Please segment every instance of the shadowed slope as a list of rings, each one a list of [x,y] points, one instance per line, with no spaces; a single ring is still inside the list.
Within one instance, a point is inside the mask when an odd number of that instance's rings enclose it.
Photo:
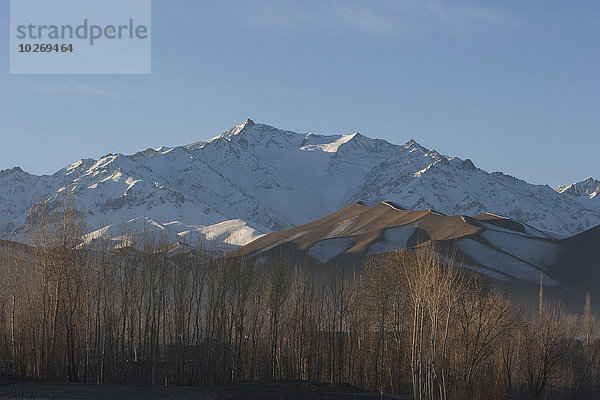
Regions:
[[[327,216],[307,224],[265,235],[240,249],[237,253],[253,257],[269,257],[275,254],[286,253],[302,258],[313,264],[354,262],[366,257],[399,249],[409,249],[433,243],[441,252],[454,254],[458,261],[468,268],[506,286],[537,285],[542,271],[544,275],[544,285],[559,290],[569,287],[584,289],[597,280],[591,266],[598,258],[598,227],[566,240],[559,240],[530,226],[495,214],[485,213],[474,217],[462,216],[449,216],[430,210],[406,210],[387,201],[370,207],[362,202],[355,202]]]

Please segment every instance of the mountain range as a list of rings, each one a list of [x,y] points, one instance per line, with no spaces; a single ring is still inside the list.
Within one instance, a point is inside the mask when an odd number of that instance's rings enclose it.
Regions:
[[[27,241],[27,219],[30,208],[37,201],[54,199],[58,193],[71,192],[80,211],[85,214],[89,240],[104,234],[118,239],[122,232],[135,232],[145,229],[158,229],[174,242],[200,240],[227,245],[242,246],[267,233],[308,223],[358,201],[371,205],[384,201],[391,201],[405,209],[434,211],[443,214],[472,216],[489,212],[526,224],[554,238],[564,238],[584,231],[600,224],[600,181],[592,179],[555,189],[545,185],[534,185],[500,172],[489,173],[476,167],[470,160],[446,156],[410,140],[403,145],[396,145],[381,139],[371,139],[359,133],[336,135],[300,134],[247,120],[213,138],[182,146],[148,149],[131,155],[109,154],[97,159],[83,159],[63,168],[52,175],[36,176],[17,168],[0,171],[0,235],[6,239]]]

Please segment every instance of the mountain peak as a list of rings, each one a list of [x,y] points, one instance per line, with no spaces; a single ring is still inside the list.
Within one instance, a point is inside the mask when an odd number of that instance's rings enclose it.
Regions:
[[[563,193],[578,196],[586,196],[591,197],[600,192],[600,180],[595,179],[591,177],[585,178],[585,180],[568,185],[562,186],[557,187],[556,189],[559,193]]]
[[[220,139],[231,140],[232,137],[244,132],[248,129],[255,127],[257,124],[251,119],[247,118],[246,120],[229,129],[218,135],[207,140],[202,140],[183,146],[188,150],[194,151],[204,147],[208,143],[213,142]]]
[[[466,170],[470,170],[472,171],[476,170],[474,163],[468,158],[461,162],[461,167]]]
[[[225,132],[222,136],[226,134],[228,134],[227,136],[229,137],[241,133],[246,129],[254,127],[256,124],[251,119],[247,119],[241,123],[237,125],[233,128]]]
[[[10,169],[0,170],[0,176],[4,177],[5,176],[10,176],[15,175],[26,174],[19,166]]]
[[[428,150],[413,139],[411,138],[409,141],[404,144],[403,148],[410,151],[418,150],[423,152],[427,152]]]
[[[227,130],[221,134],[208,140],[209,142],[214,140],[223,138],[229,140],[234,136],[239,135],[240,133],[244,133],[249,129],[255,127],[257,124],[252,120],[248,118],[241,123]]]

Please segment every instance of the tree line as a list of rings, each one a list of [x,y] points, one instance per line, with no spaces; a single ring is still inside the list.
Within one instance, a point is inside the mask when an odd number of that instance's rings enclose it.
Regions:
[[[135,236],[133,245],[116,249],[113,241],[102,237],[87,244],[82,239],[86,224],[67,196],[49,205],[41,202],[33,209],[29,219],[32,246],[30,252],[17,245],[6,244],[0,252],[0,373],[48,381],[164,385],[214,385],[246,381],[298,380],[349,384],[374,391],[411,394],[416,399],[445,399],[468,398],[495,399],[582,398],[600,394],[600,344],[596,319],[591,310],[589,294],[582,314],[567,314],[559,305],[540,299],[540,306],[533,309],[513,304],[507,296],[484,284],[471,273],[442,260],[435,249],[425,248],[415,251],[398,251],[367,259],[360,266],[338,265],[315,267],[282,254],[263,261],[230,255],[209,259],[201,249],[172,255],[167,240],[152,232]]]

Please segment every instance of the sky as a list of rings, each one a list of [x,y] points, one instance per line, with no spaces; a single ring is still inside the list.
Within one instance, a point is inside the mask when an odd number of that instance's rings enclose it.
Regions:
[[[324,0],[236,0],[152,0],[152,74],[144,75],[9,75],[9,0],[0,1],[0,109],[0,170],[17,166],[33,174],[50,174],[80,158],[97,158],[109,153],[131,154],[151,147],[182,145],[213,137],[248,118],[286,130],[324,134],[346,134],[358,131],[367,136],[401,144],[412,138],[422,145],[447,155],[471,159],[477,166],[490,172],[498,170],[536,184],[563,185],[593,176],[600,179],[598,156],[600,137],[600,1],[558,1]]]

